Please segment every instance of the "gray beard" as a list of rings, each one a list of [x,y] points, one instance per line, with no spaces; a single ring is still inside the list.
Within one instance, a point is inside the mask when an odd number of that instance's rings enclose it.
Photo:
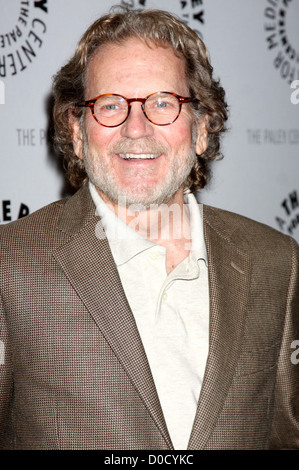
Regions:
[[[175,160],[168,174],[161,184],[150,187],[146,185],[139,184],[137,190],[132,189],[120,188],[110,170],[99,154],[96,158],[90,154],[86,132],[83,128],[83,149],[85,169],[90,180],[112,203],[127,207],[133,205],[138,205],[141,210],[149,209],[151,205],[160,205],[170,203],[178,191],[185,183],[196,161],[195,142],[196,138],[194,126],[192,134],[192,140],[193,142],[192,149],[187,155],[182,166],[180,168],[180,157]],[[153,153],[158,152],[162,147],[153,143],[147,144],[147,149],[150,148]],[[120,144],[123,150],[126,144]],[[132,146],[130,142],[127,143]]]

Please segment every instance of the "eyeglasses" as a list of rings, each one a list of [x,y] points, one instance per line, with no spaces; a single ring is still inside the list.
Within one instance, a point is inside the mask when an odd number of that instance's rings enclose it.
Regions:
[[[195,102],[199,100],[188,97],[184,97],[170,92],[157,92],[151,94],[145,98],[126,98],[117,94],[106,94],[100,95],[93,99],[81,102],[75,104],[76,107],[89,107],[95,120],[101,125],[105,127],[116,127],[124,123],[130,114],[131,107],[131,103],[136,102],[140,102],[142,111],[147,119],[152,123],[159,126],[165,126],[173,123],[179,117],[183,103]]]

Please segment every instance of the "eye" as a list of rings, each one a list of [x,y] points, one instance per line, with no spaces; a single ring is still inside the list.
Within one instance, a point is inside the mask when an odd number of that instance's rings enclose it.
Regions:
[[[118,106],[115,104],[108,104],[104,106],[105,109],[109,111],[110,110],[114,110],[118,109]]]
[[[114,96],[102,96],[96,101],[95,106],[95,113],[99,118],[104,117],[108,117],[111,115],[113,115],[121,113],[125,113],[127,110],[127,104],[125,100],[120,97]]]
[[[156,107],[161,108],[165,108],[170,104],[164,101],[159,101],[156,103]]]
[[[179,104],[177,100],[173,95],[169,94],[155,94],[150,97],[146,103],[148,107],[148,109],[152,111],[153,112],[159,112],[163,113],[168,112],[172,112],[173,110],[177,110]]]
[[[159,112],[164,114],[167,113],[172,113],[177,111],[178,104],[176,100],[172,100],[171,97],[165,97],[167,98],[162,98],[156,101],[151,109],[152,109],[153,112]]]

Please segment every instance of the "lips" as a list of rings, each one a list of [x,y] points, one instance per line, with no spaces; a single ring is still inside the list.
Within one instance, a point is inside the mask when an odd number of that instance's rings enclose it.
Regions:
[[[123,159],[126,160],[152,160],[160,156],[162,154],[158,153],[144,153],[140,154],[130,153],[119,153],[118,156]]]
[[[108,154],[112,157],[113,155],[118,157],[125,161],[131,161],[135,162],[140,161],[152,161],[163,155],[167,155],[169,151],[168,147],[162,143],[151,137],[146,138],[133,140],[128,138],[123,139],[110,145],[108,149]]]

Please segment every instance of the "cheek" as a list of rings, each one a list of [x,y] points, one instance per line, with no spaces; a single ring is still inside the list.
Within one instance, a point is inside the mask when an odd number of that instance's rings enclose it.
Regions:
[[[99,151],[103,154],[105,154],[108,146],[111,140],[110,132],[95,122],[95,126],[93,123],[86,127],[86,131],[87,139],[90,151]]]
[[[178,126],[174,131],[172,134],[171,138],[169,140],[171,147],[175,149],[179,149],[183,150],[186,149],[190,149],[192,145],[192,129],[188,126]]]

